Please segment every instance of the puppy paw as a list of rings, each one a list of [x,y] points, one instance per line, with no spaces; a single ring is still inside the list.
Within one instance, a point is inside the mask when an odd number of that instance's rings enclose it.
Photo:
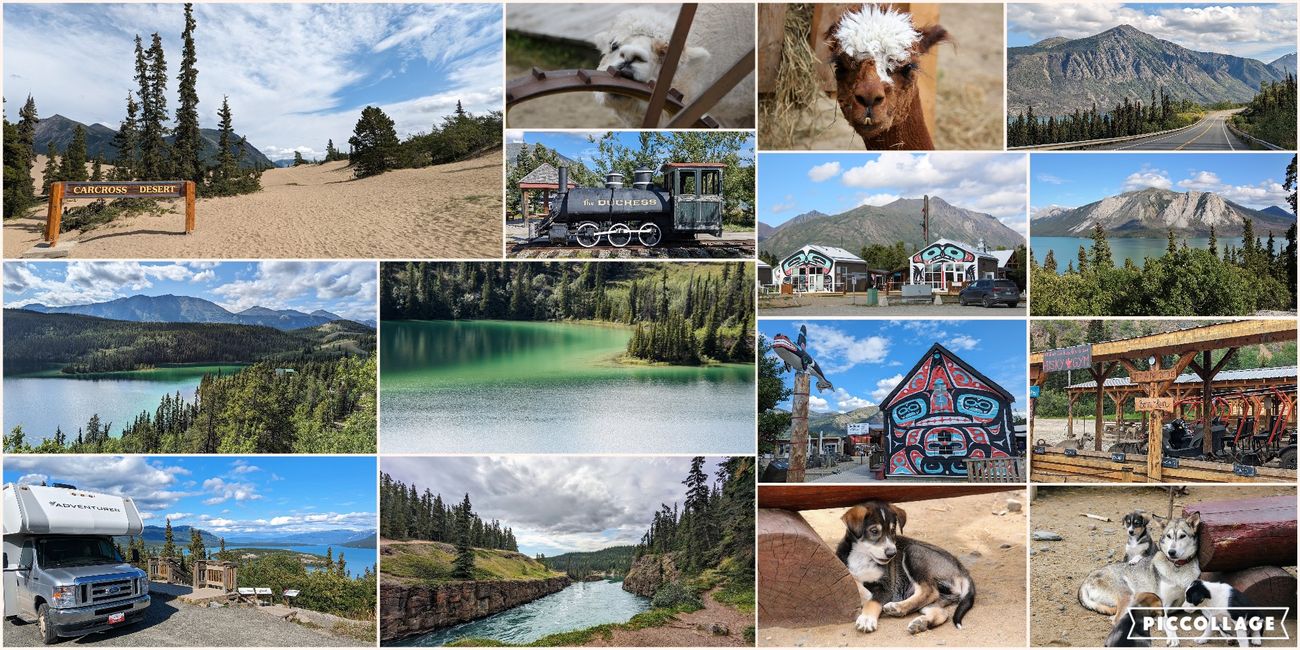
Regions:
[[[1168,638],[1166,645],[1169,647],[1178,647],[1180,642],[1178,638]]]
[[[1203,645],[1207,643],[1209,638],[1199,637],[1193,642],[1198,645]]]
[[[918,616],[909,623],[907,629],[909,633],[914,635],[927,630],[928,628],[928,622],[924,617]]]
[[[858,631],[865,633],[875,632],[879,623],[875,617],[870,617],[864,614],[860,614],[857,618],[855,626]]]
[[[882,613],[888,616],[902,616],[904,613],[896,602],[890,602],[882,606]]]

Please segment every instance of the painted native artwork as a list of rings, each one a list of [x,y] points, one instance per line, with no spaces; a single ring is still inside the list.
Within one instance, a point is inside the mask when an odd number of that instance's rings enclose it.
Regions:
[[[816,361],[806,350],[806,326],[801,326],[797,344],[789,339],[786,335],[778,333],[774,336],[771,346],[773,350],[783,362],[786,371],[793,370],[798,373],[809,373],[817,379],[816,385],[819,392],[833,389],[832,383],[826,379],[822,370]]]
[[[790,270],[803,267],[810,268],[817,268],[822,269],[823,273],[829,273],[833,266],[833,262],[828,256],[815,250],[809,249],[795,252],[784,260],[781,264],[781,270],[788,275]]]
[[[952,244],[935,243],[916,253],[912,257],[912,263],[917,264],[928,264],[936,262],[976,262],[975,254]]]
[[[888,476],[966,476],[965,458],[1011,457],[1014,447],[1011,404],[1015,399],[1007,391],[976,371],[950,351],[936,343],[883,402]]]

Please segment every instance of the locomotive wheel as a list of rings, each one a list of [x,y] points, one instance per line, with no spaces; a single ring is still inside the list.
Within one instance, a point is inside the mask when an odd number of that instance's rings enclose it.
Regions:
[[[575,237],[578,243],[582,246],[588,248],[596,246],[600,241],[601,237],[599,228],[597,224],[593,222],[582,222],[575,230]]]
[[[626,246],[631,241],[632,235],[628,226],[623,223],[617,223],[610,227],[607,236],[609,243],[614,246],[621,248]]]
[[[644,247],[653,247],[658,245],[662,240],[662,231],[654,222],[646,222],[641,225],[638,234],[638,240]]]

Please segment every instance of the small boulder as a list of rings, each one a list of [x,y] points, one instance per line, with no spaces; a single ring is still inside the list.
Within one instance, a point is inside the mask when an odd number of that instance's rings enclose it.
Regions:
[[[1013,512],[1017,512],[1021,511],[1022,507],[1021,502],[1015,499],[1006,499],[1006,507],[1008,511]]]
[[[1058,534],[1050,531],[1042,530],[1037,530],[1032,532],[1032,539],[1035,541],[1061,541],[1064,539]]]

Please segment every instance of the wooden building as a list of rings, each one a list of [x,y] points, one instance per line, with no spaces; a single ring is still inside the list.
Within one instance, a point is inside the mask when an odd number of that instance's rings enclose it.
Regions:
[[[978,279],[1006,277],[1007,268],[1015,252],[1011,250],[987,250],[982,241],[977,245],[941,238],[913,254],[909,262],[909,284],[929,284],[935,293],[954,295]]]
[[[518,188],[521,194],[520,208],[525,222],[531,217],[545,217],[549,212],[550,199],[559,189],[558,170],[548,163],[544,163],[521,178],[518,184]],[[532,213],[532,206],[534,201],[538,201],[540,207],[538,213]],[[567,184],[570,190],[577,187],[577,183],[571,180]]]
[[[846,250],[840,248],[815,244],[809,244],[785,257],[773,271],[773,280],[776,285],[788,284],[800,292],[842,292],[850,289],[861,280],[865,280],[872,273],[866,261]]]

